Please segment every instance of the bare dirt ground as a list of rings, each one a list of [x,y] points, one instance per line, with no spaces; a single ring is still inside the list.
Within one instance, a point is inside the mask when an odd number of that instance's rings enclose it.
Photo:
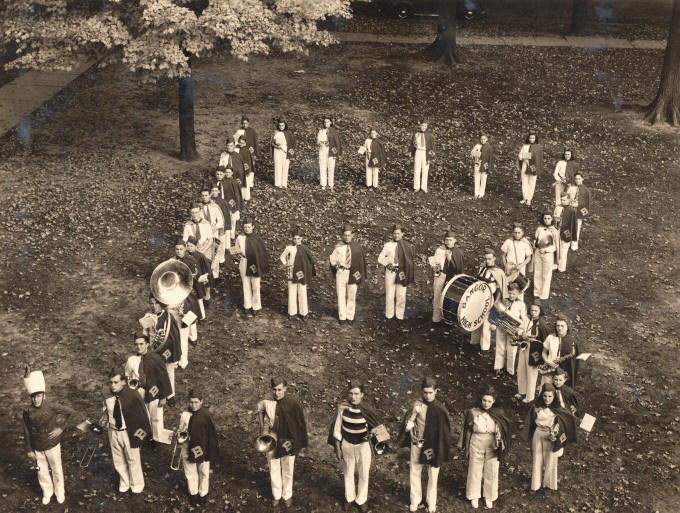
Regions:
[[[200,63],[195,70],[196,126],[201,161],[189,164],[177,161],[177,87],[172,83],[141,87],[120,70],[90,71],[52,102],[49,120],[36,120],[29,138],[10,137],[0,145],[2,279],[2,321],[5,335],[0,362],[7,387],[0,393],[1,427],[6,442],[0,467],[4,512],[40,510],[38,485],[25,460],[19,406],[28,402],[20,380],[24,362],[46,371],[50,395],[93,417],[104,390],[105,372],[132,349],[131,334],[146,308],[148,276],[157,263],[170,256],[189,204],[244,112],[267,142],[274,117],[285,115],[300,141],[299,159],[293,163],[289,190],[274,190],[269,157],[258,171],[251,211],[274,262],[285,245],[290,226],[297,222],[305,231],[321,272],[311,289],[312,321],[293,325],[285,318],[284,271],[275,265],[263,282],[264,312],[253,321],[242,316],[240,283],[234,268],[228,269],[186,370],[177,374],[180,401],[191,386],[202,385],[220,434],[221,458],[214,470],[208,511],[267,512],[270,494],[265,459],[252,451],[256,402],[267,392],[270,375],[287,374],[308,413],[312,444],[296,465],[295,511],[338,512],[343,493],[340,473],[325,440],[332,409],[343,396],[345,380],[356,375],[368,381],[368,396],[394,433],[424,374],[436,374],[456,427],[482,384],[494,381],[519,428],[514,449],[501,467],[499,511],[678,512],[678,270],[678,131],[646,128],[633,107],[653,98],[663,57],[661,52],[508,48],[467,48],[468,64],[449,70],[424,64],[406,48],[353,45],[315,52],[308,58],[279,57],[253,58],[248,64],[216,59]],[[582,436],[560,461],[560,492],[549,499],[534,499],[524,492],[530,472],[530,450],[518,433],[527,410],[509,403],[515,386],[508,380],[490,380],[491,360],[462,350],[466,340],[447,331],[429,332],[431,276],[424,262],[448,225],[454,226],[461,248],[475,263],[484,245],[500,246],[514,220],[535,228],[540,210],[552,202],[551,176],[539,176],[536,210],[522,208],[513,161],[528,127],[540,131],[550,170],[567,144],[576,148],[594,195],[594,214],[585,225],[581,250],[571,255],[568,272],[555,278],[549,320],[559,313],[571,318],[584,351],[592,352],[579,387],[585,410],[598,418],[593,434]],[[119,497],[108,449],[101,449],[88,471],[77,467],[85,440],[72,430],[62,444],[68,503],[49,511],[188,511],[183,475],[168,470],[169,447],[143,449],[147,487],[142,498]],[[385,336],[383,279],[375,260],[392,222],[402,221],[418,255],[417,284],[409,290],[406,328],[393,336]],[[334,285],[325,263],[342,219],[351,219],[369,257],[369,282],[359,293],[358,322],[350,328],[335,321]],[[374,459],[369,499],[375,512],[405,511],[408,495],[407,456],[402,451]],[[427,116],[440,144],[428,195],[413,195],[405,147],[418,116]],[[347,144],[333,194],[319,190],[314,140],[322,112],[333,114]],[[473,203],[467,155],[481,129],[489,131],[498,150],[496,173],[490,177],[487,200]],[[356,151],[372,125],[386,137],[389,165],[377,193],[363,188],[362,162]],[[465,463],[459,455],[440,472],[439,511],[464,511]],[[179,407],[166,412],[166,426],[176,426]]]

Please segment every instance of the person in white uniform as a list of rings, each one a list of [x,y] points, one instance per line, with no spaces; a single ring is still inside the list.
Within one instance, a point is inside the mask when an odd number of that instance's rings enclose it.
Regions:
[[[303,239],[301,230],[296,226],[291,232],[293,245],[287,245],[280,257],[281,263],[285,266],[287,278],[288,290],[288,316],[291,321],[299,314],[302,321],[306,321],[309,312],[307,294],[307,286],[316,272],[313,258],[310,250],[302,244]]]
[[[427,131],[428,123],[422,119],[419,123],[418,130],[413,135],[410,143],[409,156],[413,158],[414,176],[413,188],[416,193],[421,189],[425,194],[428,189],[428,176],[430,164],[435,157],[434,144],[434,138],[431,132]]]
[[[384,144],[377,131],[373,127],[369,133],[369,137],[365,140],[364,145],[359,148],[358,153],[365,156],[366,185],[368,188],[379,189],[379,171],[384,168],[386,164]]]
[[[323,117],[323,125],[320,129],[317,135],[317,145],[319,153],[320,185],[325,190],[327,186],[332,190],[334,186],[334,180],[336,163],[342,152],[342,148],[339,134],[330,116]]]
[[[378,258],[378,263],[385,267],[385,289],[386,299],[385,316],[388,321],[395,317],[400,321],[404,320],[407,286],[414,282],[415,269],[413,248],[403,240],[403,227],[396,223],[392,228],[392,240],[386,243]]]

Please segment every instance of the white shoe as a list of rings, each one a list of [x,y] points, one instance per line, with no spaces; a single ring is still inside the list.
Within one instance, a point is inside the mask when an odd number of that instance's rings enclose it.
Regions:
[[[56,497],[57,503],[62,504],[65,502],[65,496],[58,496]]]
[[[477,509],[479,505],[479,503],[478,499],[471,499],[471,505],[473,509]]]
[[[489,509],[493,508],[493,501],[491,501],[487,499],[485,499],[485,506],[488,510]]]
[[[126,493],[128,492],[130,488],[128,487],[119,486],[119,493]]]
[[[520,204],[526,204],[526,199],[525,201],[524,199],[520,201]]]
[[[51,500],[51,496],[43,496],[42,499],[42,503],[43,505],[47,505],[49,504]]]

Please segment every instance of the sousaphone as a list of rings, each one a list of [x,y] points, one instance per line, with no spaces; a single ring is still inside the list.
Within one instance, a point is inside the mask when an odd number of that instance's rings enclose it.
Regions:
[[[171,306],[180,304],[188,297],[192,290],[193,280],[192,272],[188,266],[179,260],[174,259],[170,259],[158,265],[153,272],[150,279],[150,286],[152,294],[156,300],[163,304]]]

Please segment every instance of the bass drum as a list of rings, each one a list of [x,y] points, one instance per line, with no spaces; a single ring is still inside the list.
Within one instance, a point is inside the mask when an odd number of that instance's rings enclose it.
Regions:
[[[465,274],[459,274],[450,279],[445,285],[442,292],[441,306],[444,322],[457,326],[468,332],[473,331],[480,327],[490,314],[494,301],[492,290],[487,283]]]

